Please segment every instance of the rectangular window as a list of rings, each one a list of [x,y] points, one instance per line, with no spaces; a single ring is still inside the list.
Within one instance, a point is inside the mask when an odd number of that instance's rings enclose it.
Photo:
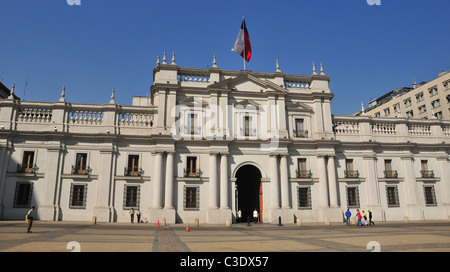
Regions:
[[[390,114],[390,108],[385,108],[384,111],[385,116],[389,116]]]
[[[87,184],[72,184],[71,190],[70,203],[70,208],[80,208],[82,209],[86,208],[87,187]]]
[[[184,189],[184,206],[185,210],[198,210],[199,208],[199,187],[197,186],[185,186]]]
[[[87,158],[87,154],[85,153],[77,153],[76,158],[75,173],[73,174],[86,174]]]
[[[434,176],[434,175],[433,171],[430,171],[428,167],[428,161],[426,160],[421,160],[421,172],[422,178],[433,178]]]
[[[191,177],[196,177],[198,176],[197,165],[197,157],[187,157],[186,174],[186,176]]]
[[[124,208],[138,208],[139,206],[140,192],[140,186],[138,185],[125,185],[124,192]]]
[[[385,165],[385,178],[397,178],[397,173],[396,171],[392,169],[392,160],[386,160],[384,161]]]
[[[192,135],[196,134],[197,124],[197,114],[189,114],[188,125],[188,129],[190,134]]]
[[[299,158],[298,161],[298,170],[297,178],[310,178],[310,174],[308,170],[307,171],[306,158]]]
[[[22,164],[20,165],[19,166],[18,172],[25,173],[34,173],[34,151],[24,151],[22,160]]]
[[[417,102],[420,102],[424,100],[424,96],[422,91],[421,93],[417,94],[416,97]]]
[[[411,106],[412,102],[411,104],[411,98],[408,98],[403,101],[405,107],[407,107]]]
[[[345,177],[348,178],[358,178],[359,176],[359,175],[358,171],[354,169],[353,159],[346,159],[346,166]]]
[[[411,111],[407,111],[406,114],[408,118],[410,118],[414,117],[414,113],[413,110],[409,110]]]
[[[25,207],[29,207],[31,206],[31,202],[33,185],[32,183],[21,182],[17,182],[19,183],[16,183],[16,188],[14,202],[14,207],[20,207],[18,208]]]
[[[438,94],[438,91],[437,86],[435,86],[433,87],[429,89],[428,90],[430,95],[431,96],[429,97],[434,96]]]
[[[401,206],[399,204],[398,191],[397,186],[386,186],[387,202],[388,207],[397,207]]]
[[[139,155],[129,155],[128,158],[128,167],[126,173],[127,176],[138,176],[140,175],[139,166]]]
[[[244,135],[247,136],[251,136],[251,117],[249,116],[245,116],[244,119]]]
[[[401,109],[400,111],[400,104],[398,103],[394,105],[393,106],[394,112],[396,113],[400,113]]]
[[[433,108],[441,107],[440,106],[440,99],[437,99],[433,101],[432,100],[431,104]]]
[[[424,188],[424,192],[425,202],[426,206],[437,206],[437,204],[434,187],[433,185],[425,185]]]
[[[302,119],[295,119],[295,129],[296,137],[307,137],[307,134],[305,129],[304,128],[304,120]]]
[[[311,191],[310,187],[302,187],[298,188],[298,209],[310,209],[312,208],[311,201]]]
[[[359,194],[358,187],[348,187],[346,188],[347,196],[347,207],[350,208],[359,208]]]

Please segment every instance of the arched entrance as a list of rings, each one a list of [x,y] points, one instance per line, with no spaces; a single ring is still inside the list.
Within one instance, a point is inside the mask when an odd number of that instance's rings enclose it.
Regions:
[[[262,201],[262,189],[261,174],[260,170],[256,167],[252,165],[245,165],[240,167],[236,173],[236,212],[241,209],[242,215],[242,220],[247,223],[247,216],[253,220],[253,211],[256,209],[259,215],[259,219],[262,223],[262,212],[263,208]]]

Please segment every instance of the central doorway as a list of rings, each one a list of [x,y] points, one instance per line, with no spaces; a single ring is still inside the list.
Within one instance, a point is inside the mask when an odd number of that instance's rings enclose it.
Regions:
[[[247,223],[247,216],[253,221],[253,212],[254,210],[258,211],[259,221],[262,222],[262,211],[263,211],[261,174],[260,170],[256,167],[252,165],[244,165],[237,170],[236,177],[236,184],[237,188],[236,193],[236,212],[241,210],[242,214],[242,221]]]

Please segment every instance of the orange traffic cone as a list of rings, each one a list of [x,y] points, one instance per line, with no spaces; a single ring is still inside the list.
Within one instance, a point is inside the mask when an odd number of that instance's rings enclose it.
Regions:
[[[187,223],[186,232],[189,232],[190,231],[189,227],[189,223],[188,225]]]
[[[160,224],[158,219],[157,222],[157,227],[160,227]]]

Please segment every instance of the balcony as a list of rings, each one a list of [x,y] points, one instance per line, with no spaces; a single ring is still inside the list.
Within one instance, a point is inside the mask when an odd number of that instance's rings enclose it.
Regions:
[[[144,172],[142,169],[143,168],[129,168],[125,167],[124,170],[124,176],[133,177],[141,177]]]
[[[311,178],[312,176],[311,170],[296,170],[296,177],[299,178]]]
[[[308,138],[308,130],[294,130],[294,137],[297,138]]]
[[[74,175],[90,175],[92,171],[92,170],[88,165],[86,169],[80,169],[80,167],[77,168],[76,166],[72,165],[72,169],[71,174]]]
[[[17,169],[17,173],[35,173],[37,172],[39,168],[35,165],[37,164],[18,164]]]
[[[345,170],[344,172],[345,178],[359,178],[359,174],[358,170]]]
[[[421,177],[424,178],[434,178],[434,171],[432,170],[422,170],[420,171],[421,173]]]
[[[397,170],[384,170],[384,177],[387,178],[391,178],[395,179],[399,177],[398,176]]]
[[[184,177],[196,178],[200,178],[202,173],[200,169],[184,169]]]

